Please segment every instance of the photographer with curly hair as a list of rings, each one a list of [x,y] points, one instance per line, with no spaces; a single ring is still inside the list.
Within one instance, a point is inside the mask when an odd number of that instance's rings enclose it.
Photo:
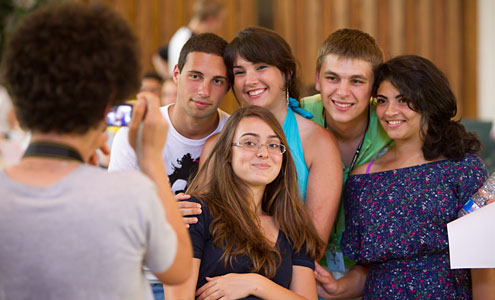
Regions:
[[[142,272],[143,265],[148,266],[163,283],[176,284],[183,282],[190,274],[192,258],[190,241],[168,184],[161,154],[168,127],[159,110],[159,98],[149,93],[139,94],[129,132],[129,138],[134,148],[140,143],[139,161],[142,172],[130,171],[110,173],[87,164],[95,161],[95,150],[106,145],[105,116],[111,106],[123,103],[139,86],[139,68],[136,38],[124,20],[105,6],[73,3],[62,3],[41,9],[28,16],[11,37],[4,60],[4,74],[20,124],[32,132],[31,142],[20,163],[0,172],[0,216],[0,299],[152,299],[151,290]]]

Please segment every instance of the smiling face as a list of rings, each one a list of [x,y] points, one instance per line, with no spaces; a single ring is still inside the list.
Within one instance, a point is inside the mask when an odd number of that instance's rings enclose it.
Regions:
[[[177,84],[177,96],[176,107],[184,110],[186,114],[194,118],[206,118],[216,114],[217,109],[228,90],[227,70],[223,58],[217,55],[201,52],[191,52],[187,55],[185,63],[181,72],[176,65],[174,72],[174,80]]]
[[[277,111],[278,108],[286,105],[286,98],[285,77],[283,73],[275,66],[263,63],[251,63],[238,55],[233,65],[234,83],[233,88],[238,99],[245,105],[254,105],[262,107],[272,111]]]
[[[411,109],[399,90],[393,86],[391,82],[386,80],[381,82],[377,91],[377,106],[376,110],[378,118],[382,126],[385,130],[390,138],[396,141],[401,140],[416,140],[422,144],[422,140],[420,136],[421,114]]]
[[[316,74],[316,88],[321,94],[321,99],[328,117],[335,123],[346,123],[361,120],[366,120],[367,116],[367,111],[372,90],[373,80],[373,73],[371,63],[358,59],[343,58],[333,54],[325,56],[321,67],[320,72]]]
[[[231,162],[234,174],[251,187],[265,186],[273,181],[277,177],[280,172],[284,154],[280,153],[269,153],[267,146],[262,146],[256,151],[252,151],[239,146],[232,146],[232,160]],[[280,140],[277,136],[272,128],[264,121],[256,117],[246,117],[239,122],[234,135],[234,142],[238,142],[248,140],[266,145],[271,143],[280,144]]]

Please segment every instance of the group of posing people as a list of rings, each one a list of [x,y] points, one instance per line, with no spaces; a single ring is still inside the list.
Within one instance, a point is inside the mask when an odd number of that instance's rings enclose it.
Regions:
[[[184,46],[172,74],[178,87],[176,103],[160,107],[158,97],[146,92],[138,94],[130,126],[119,130],[113,141],[109,172],[86,165],[95,161],[94,149],[105,146],[105,114],[111,106],[124,102],[139,86],[136,40],[127,24],[106,6],[66,3],[39,10],[27,18],[10,39],[5,60],[5,76],[20,123],[32,132],[32,141],[20,163],[0,173],[0,299],[152,299],[151,291],[141,268],[145,266],[156,298],[175,299],[345,299],[361,296],[365,299],[459,299],[486,298],[490,291],[471,288],[486,278],[484,271],[450,270],[446,224],[455,219],[462,205],[480,188],[488,173],[477,154],[481,143],[454,118],[457,110],[456,101],[444,74],[428,60],[417,56],[400,56],[383,63],[383,53],[371,36],[358,30],[344,29],[332,33],[323,43],[318,54],[315,80],[320,95],[299,99],[298,68],[289,46],[276,32],[256,27],[244,29],[229,43],[211,32],[192,36]],[[217,108],[231,86],[242,107],[230,116]]]

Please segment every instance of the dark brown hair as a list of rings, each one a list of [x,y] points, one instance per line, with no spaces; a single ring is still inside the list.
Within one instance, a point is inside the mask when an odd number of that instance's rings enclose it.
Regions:
[[[383,52],[378,46],[374,38],[368,34],[359,30],[345,28],[347,29],[340,29],[329,35],[326,40],[322,44],[318,52],[316,70],[320,72],[321,67],[326,56],[333,54],[343,58],[360,59],[371,63],[373,69],[383,62]]]
[[[234,82],[233,65],[238,55],[250,62],[255,63],[265,63],[277,67],[284,75],[286,82],[286,87],[289,92],[289,96],[298,100],[300,96],[297,63],[288,43],[278,34],[271,30],[259,27],[251,27],[240,31],[234,39],[230,42],[225,51],[225,60],[227,67],[229,79],[232,84]]]
[[[11,94],[16,113],[21,125],[25,128],[38,132],[72,133],[81,134],[99,125],[104,118],[106,106],[119,104],[137,90],[140,82],[137,41],[128,24],[116,13],[103,4],[57,3],[42,8],[27,16],[15,31],[8,42],[3,64],[5,80]]]
[[[252,208],[252,196],[247,186],[234,172],[231,164],[232,150],[232,144],[236,129],[241,120],[247,117],[254,117],[267,124],[271,127],[284,146],[288,149],[286,138],[280,125],[273,115],[266,109],[255,106],[247,106],[235,111],[229,119],[220,135],[214,148],[188,189],[187,192],[207,201],[213,219],[210,228],[214,244],[225,251],[223,256],[225,264],[230,263],[235,255],[245,255],[249,257],[252,263],[252,271],[273,278],[280,263],[280,254],[277,248],[271,245],[261,231],[258,218]],[[323,245],[305,211],[298,191],[296,170],[290,152],[285,151],[280,172],[276,178],[266,186],[261,205],[262,210],[274,218],[296,251],[301,251],[306,244],[306,252],[312,259],[316,259]]]
[[[421,134],[424,140],[424,144],[422,148],[425,159],[433,160],[442,156],[451,159],[461,160],[466,153],[475,153],[479,151],[481,146],[475,134],[468,132],[460,122],[453,119],[456,115],[457,111],[456,99],[451,89],[447,78],[433,63],[425,58],[413,55],[405,55],[396,57],[380,65],[376,71],[372,95],[376,97],[379,85],[384,81],[389,81],[395,88],[399,90],[411,109],[421,114]]]
[[[227,43],[224,39],[213,33],[202,33],[204,34],[193,35],[184,45],[181,50],[178,61],[178,68],[181,72],[186,62],[187,56],[190,52],[200,52],[204,53],[213,54],[223,58]]]

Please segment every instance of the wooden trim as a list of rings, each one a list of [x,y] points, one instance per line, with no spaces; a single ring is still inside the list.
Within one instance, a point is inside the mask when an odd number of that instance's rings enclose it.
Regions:
[[[459,62],[462,61],[462,42],[461,9],[460,1],[448,1],[446,9],[446,40],[447,38],[446,47],[446,68],[445,70],[448,75],[450,83],[458,104],[458,113],[462,112],[464,104],[460,101],[462,98],[462,92],[463,88],[461,80],[462,66]]]
[[[417,0],[406,0],[405,5],[405,37],[406,35],[405,42],[405,54],[419,53],[418,40],[419,25],[418,18],[418,9]]]
[[[432,60],[438,68],[444,72],[446,71],[446,62],[447,52],[450,50],[446,48],[447,42],[447,31],[446,27],[447,23],[446,16],[446,0],[436,0],[432,2],[432,16],[434,16],[432,19],[432,29],[431,27],[432,34]]]
[[[384,53],[385,61],[391,57],[390,50],[390,13],[389,0],[377,0],[377,33],[375,37],[379,46],[381,47]],[[396,1],[392,0],[390,1]]]
[[[477,117],[477,84],[478,66],[477,68],[478,60],[478,48],[477,44],[478,40],[477,27],[477,7],[478,1],[474,0],[462,0],[463,12],[463,18],[464,22],[463,27],[463,34],[464,38],[463,47],[463,54],[462,58],[463,68],[464,88],[461,101],[463,110],[462,113],[463,117],[468,117],[473,118]]]
[[[417,13],[418,11],[418,17],[417,21],[419,26],[418,35],[418,55],[422,56],[426,58],[431,58],[431,17],[430,0],[419,0],[418,8]]]
[[[377,12],[377,1],[375,0],[363,0],[361,1],[362,5],[362,11],[361,16],[365,16],[362,21],[362,29],[363,31],[368,33],[372,36],[375,37],[377,36],[376,31],[377,33],[377,18],[371,17],[369,16],[375,16]]]
[[[322,27],[323,27],[322,33],[323,37],[321,40],[322,43],[324,39],[325,39],[334,31],[336,27],[334,18],[332,16],[334,15],[334,11],[333,0],[321,0],[322,14],[320,15]]]
[[[352,28],[358,29],[362,29],[362,21],[361,0],[350,0],[348,3],[348,7],[349,7],[348,11],[349,15],[348,17],[349,21],[349,27]]]
[[[349,19],[348,21],[349,12],[348,1],[346,0],[334,0],[334,8],[333,16],[334,20],[335,30],[345,28],[349,26]]]
[[[404,52],[405,36],[405,17],[404,19],[405,11],[405,0],[393,0],[389,2],[390,8],[390,54],[392,58],[403,53]]]

